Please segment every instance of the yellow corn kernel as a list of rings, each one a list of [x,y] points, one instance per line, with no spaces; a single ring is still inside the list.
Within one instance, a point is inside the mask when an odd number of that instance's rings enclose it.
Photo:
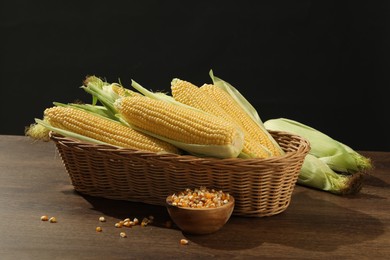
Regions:
[[[125,221],[123,224],[123,226],[127,227],[131,227],[132,226],[130,221]]]
[[[117,223],[116,222],[114,226],[117,228],[120,228],[124,225],[122,223],[118,222]]]
[[[180,244],[183,245],[188,245],[189,243],[190,242],[186,239],[180,239]]]
[[[122,97],[129,96],[137,95],[141,95],[140,93],[130,90],[116,83],[112,83],[111,86],[112,90],[117,94]]]
[[[109,119],[96,115],[87,112],[79,109],[68,107],[56,107],[47,108],[44,112],[45,119],[54,127],[60,128],[66,130],[116,146],[154,152],[160,152],[179,153],[178,148],[170,144],[153,137],[144,134],[131,128]]]
[[[236,157],[242,149],[243,135],[242,130],[232,123],[208,113],[188,107],[170,103],[165,101],[152,99],[144,96],[125,97],[118,100],[115,104],[118,110],[126,121],[145,131],[147,131],[167,139],[173,140],[182,144],[192,144],[217,147],[228,146],[233,148],[235,155],[230,157]]]
[[[244,134],[244,144],[242,152],[251,158],[266,158],[270,156],[270,152],[248,134],[245,128],[241,126],[241,123],[236,120],[233,116],[228,113],[205,91],[201,91],[199,87],[195,85],[190,82],[179,79],[173,79],[171,83],[171,89],[172,95],[174,99],[182,103],[196,108],[212,114],[222,118],[228,121],[236,124],[243,130]]]
[[[50,223],[57,223],[57,219],[54,217],[50,217],[49,220]]]
[[[147,218],[143,218],[143,219],[140,224],[142,226],[140,227],[145,227],[149,224],[149,220]]]
[[[251,137],[261,144],[270,151],[272,155],[277,156],[283,154],[283,151],[279,145],[274,139],[268,131],[263,126],[258,124],[251,119],[248,115],[241,107],[227,92],[220,88],[212,84],[203,84],[199,89],[204,92],[208,94],[214,100],[230,115],[248,132]]]
[[[44,215],[42,217],[41,215],[41,220],[44,221],[48,221],[49,220],[48,216]]]

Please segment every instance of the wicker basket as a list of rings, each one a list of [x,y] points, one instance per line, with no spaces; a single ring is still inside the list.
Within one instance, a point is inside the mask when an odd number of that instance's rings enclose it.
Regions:
[[[83,194],[113,199],[145,203],[155,205],[164,205],[166,196],[183,189],[204,186],[230,193],[235,199],[234,215],[253,217],[261,217],[274,215],[283,212],[288,206],[304,159],[310,148],[308,141],[299,136],[284,132],[270,131],[273,136],[286,153],[282,156],[264,159],[227,159],[203,158],[187,155],[159,154],[129,149],[119,148],[107,145],[99,145],[82,142],[51,133],[51,138],[55,143],[75,190]]]

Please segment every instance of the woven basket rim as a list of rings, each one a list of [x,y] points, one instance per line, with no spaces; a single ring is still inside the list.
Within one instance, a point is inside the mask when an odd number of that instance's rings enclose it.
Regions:
[[[263,162],[269,162],[277,160],[281,160],[292,156],[296,156],[296,154],[307,153],[310,149],[310,144],[308,140],[301,136],[291,133],[284,131],[280,131],[268,130],[271,134],[286,135],[290,136],[290,138],[301,143],[296,150],[292,152],[286,152],[282,155],[277,156],[273,156],[265,158],[226,158],[204,157],[197,156],[189,154],[160,153],[115,146],[116,145],[104,144],[98,144],[90,142],[83,141],[75,138],[67,137],[61,135],[52,131],[49,132],[49,136],[51,140],[62,141],[60,142],[71,144],[75,144],[79,147],[86,148],[92,148],[102,152],[110,152],[117,153],[121,155],[126,154],[137,154],[141,156],[158,156],[159,158],[174,159],[182,161],[192,161],[212,163],[225,163],[229,164],[231,162],[244,161],[249,164],[252,162],[256,163]]]

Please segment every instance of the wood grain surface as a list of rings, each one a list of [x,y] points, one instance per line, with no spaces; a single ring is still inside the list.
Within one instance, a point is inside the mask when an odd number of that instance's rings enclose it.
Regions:
[[[174,226],[168,227],[170,219],[165,207],[123,201],[119,201],[87,196],[74,191],[69,178],[53,143],[35,142],[24,136],[10,136],[2,135],[0,142],[0,259],[194,259],[213,258],[228,259],[384,259],[390,255],[390,176],[390,152],[360,152],[373,160],[375,167],[365,179],[364,186],[358,195],[340,196],[300,186],[295,187],[290,206],[282,213],[271,217],[253,218],[233,216],[220,231],[207,235],[186,235]],[[153,215],[154,222],[144,227],[136,226],[129,228],[114,228],[115,223],[128,217],[142,219]],[[57,217],[58,223],[43,222],[39,219],[43,215]],[[179,244],[182,237],[190,241],[188,245]],[[95,232],[96,226],[102,226],[103,232]],[[128,236],[123,238],[118,234],[123,230]],[[107,222],[99,222],[99,216],[104,216]]]

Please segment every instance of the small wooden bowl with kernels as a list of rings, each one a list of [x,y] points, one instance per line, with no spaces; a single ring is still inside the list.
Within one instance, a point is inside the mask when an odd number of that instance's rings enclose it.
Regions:
[[[214,233],[222,228],[227,222],[231,216],[234,209],[235,202],[234,197],[221,191],[209,190],[203,187],[192,190],[189,189],[170,195],[166,198],[167,210],[173,222],[181,229],[183,233],[198,235]]]

